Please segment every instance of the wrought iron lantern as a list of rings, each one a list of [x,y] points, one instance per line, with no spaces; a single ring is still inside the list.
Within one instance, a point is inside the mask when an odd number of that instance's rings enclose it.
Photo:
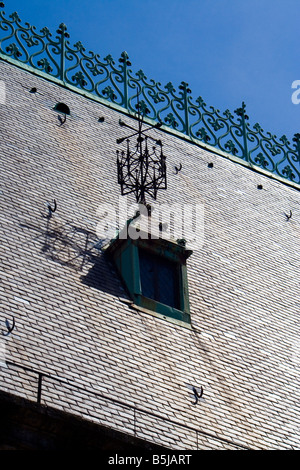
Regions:
[[[127,137],[117,139],[117,143],[120,144],[126,141],[127,145],[125,150],[117,151],[118,182],[121,187],[121,194],[124,195],[134,193],[137,203],[146,204],[146,193],[156,200],[158,190],[167,188],[166,173],[166,158],[163,154],[162,147],[162,142],[146,134],[150,130],[154,128],[158,129],[163,125],[159,122],[152,126],[149,126],[143,130],[144,117],[149,111],[146,106],[144,100],[137,104],[138,114],[138,128],[137,130],[120,120],[118,124],[129,128],[135,132]],[[137,136],[135,144],[131,145],[130,138]],[[151,145],[149,141],[155,142]]]

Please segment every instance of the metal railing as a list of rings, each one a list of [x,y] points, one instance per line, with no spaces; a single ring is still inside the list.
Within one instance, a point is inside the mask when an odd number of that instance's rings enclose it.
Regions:
[[[117,66],[111,55],[107,55],[102,61],[99,55],[85,49],[80,40],[71,47],[66,25],[61,23],[54,38],[46,26],[39,31],[28,23],[22,24],[16,11],[7,17],[4,12],[0,10],[0,57],[7,60],[12,59],[20,65],[29,66],[44,73],[50,79],[56,79],[66,85],[70,85],[122,107],[135,114],[137,98],[139,98],[140,110],[149,118],[159,122],[199,143],[204,143],[233,155],[245,161],[250,165],[270,172],[296,184],[300,184],[300,134],[295,134],[291,143],[285,135],[279,138],[269,132],[265,132],[258,123],[250,126],[244,103],[232,113],[228,110],[222,113],[217,109],[207,105],[200,96],[194,100],[191,95],[191,90],[186,82],[181,82],[177,91],[171,82],[163,87],[160,83],[148,78],[141,69],[137,73],[132,72],[128,54],[123,51]],[[5,5],[0,2],[0,9]]]
[[[174,441],[180,440],[180,436],[190,434],[190,440],[194,441],[195,450],[199,450],[199,438],[213,442],[217,442],[224,447],[226,447],[244,450],[250,450],[247,446],[237,443],[232,440],[216,436],[215,434],[204,431],[163,416],[157,413],[152,412],[97,392],[72,381],[19,364],[7,360],[6,365],[8,369],[22,370],[37,377],[37,381],[35,397],[35,401],[40,404],[46,404],[55,408],[55,402],[52,398],[51,389],[49,393],[49,382],[51,388],[55,389],[55,383],[60,385],[62,392],[55,390],[58,395],[59,403],[63,405],[64,399],[63,389],[69,389],[75,393],[78,400],[79,393],[83,404],[85,395],[89,398],[93,397],[99,411],[106,406],[103,403],[113,405],[118,410],[126,410],[131,413],[127,419],[130,426],[122,432],[129,434],[129,427],[133,436],[138,438],[145,439],[145,435],[149,434],[145,421],[152,420],[151,425],[151,433],[155,435],[155,425],[157,434],[162,434],[161,429],[168,424],[172,431]],[[88,406],[80,410],[71,408],[68,403],[68,411],[86,415],[101,425],[108,426],[114,429],[115,423],[110,423],[106,420],[102,421],[101,416],[94,416],[89,413]],[[45,380],[47,380],[47,392],[43,393],[43,385]],[[160,441],[158,442],[154,437],[148,439],[161,445],[164,444]],[[139,421],[139,416],[148,418],[146,420],[141,417]],[[121,430],[116,425],[115,430]],[[3,389],[4,381],[1,387]],[[177,434],[175,428],[178,428]],[[121,416],[119,421],[122,422]],[[165,426],[158,424],[161,423]]]

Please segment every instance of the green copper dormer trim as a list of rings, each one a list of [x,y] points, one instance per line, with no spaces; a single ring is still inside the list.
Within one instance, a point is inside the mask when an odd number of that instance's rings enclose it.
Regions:
[[[187,258],[192,254],[192,250],[187,250],[184,245],[177,242],[160,238],[156,239],[146,238],[147,234],[141,232],[141,238],[134,240],[130,238],[122,238],[118,236],[112,240],[105,250],[114,262],[132,301],[132,307],[149,313],[153,313],[161,318],[190,325],[190,317],[187,268],[186,263]],[[148,256],[156,271],[149,276],[149,267],[145,264]],[[154,292],[156,286],[159,290]],[[174,282],[170,282],[172,277]],[[172,297],[177,300],[172,301]]]
[[[134,73],[127,53],[123,51],[117,65],[112,56],[108,55],[101,60],[99,55],[85,49],[79,40],[72,47],[66,25],[61,23],[54,36],[46,26],[39,31],[28,23],[24,25],[16,12],[7,16],[4,11],[0,11],[0,58],[12,64],[78,93],[88,98],[132,116],[136,116],[135,106],[138,93],[140,103],[146,109],[148,122],[159,122],[163,124],[161,129],[232,160],[256,171],[299,189],[300,179],[300,134],[295,134],[291,141],[284,135],[280,137],[264,131],[258,123],[250,125],[244,102],[233,113],[228,110],[222,112],[211,106],[207,106],[201,96],[193,99],[190,88],[186,82],[181,82],[177,90],[170,81],[165,86],[148,78],[142,70]],[[5,6],[0,2],[0,9]]]

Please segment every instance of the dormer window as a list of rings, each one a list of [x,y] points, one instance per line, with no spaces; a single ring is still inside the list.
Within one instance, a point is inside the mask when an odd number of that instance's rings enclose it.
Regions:
[[[159,238],[153,239],[143,235],[136,239],[117,237],[110,243],[106,250],[112,258],[132,300],[132,307],[142,310],[168,320],[178,323],[190,324],[187,273],[186,261],[192,252],[186,249],[184,245],[175,241]]]

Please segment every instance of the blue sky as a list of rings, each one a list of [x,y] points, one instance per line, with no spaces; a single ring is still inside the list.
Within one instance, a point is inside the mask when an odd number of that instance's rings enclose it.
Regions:
[[[263,129],[279,136],[285,134],[289,139],[300,130],[300,104],[292,104],[292,83],[300,78],[300,0],[96,0],[87,1],[71,0],[4,0],[6,14],[17,11],[22,21],[35,25],[38,31],[46,25],[54,35],[58,25],[63,22],[67,25],[72,46],[79,39],[88,51],[99,53],[102,59],[109,53],[117,61],[122,51],[127,51],[131,61],[133,73],[142,69],[148,78],[166,84],[171,81],[177,89],[181,81],[188,82],[194,98],[202,96],[206,103],[224,111],[228,109],[233,112],[244,100],[251,124],[259,122]]]

